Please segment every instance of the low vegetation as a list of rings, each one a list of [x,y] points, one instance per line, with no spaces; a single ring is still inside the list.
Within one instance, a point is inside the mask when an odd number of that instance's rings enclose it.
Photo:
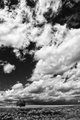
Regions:
[[[23,107],[27,104],[26,103],[25,100],[20,100],[22,99],[19,100],[16,102],[16,106]]]
[[[25,107],[23,108],[24,107],[10,108],[1,108],[0,111],[0,120],[80,120],[80,107],[78,106],[59,106],[55,107],[51,107],[35,108],[31,108]]]

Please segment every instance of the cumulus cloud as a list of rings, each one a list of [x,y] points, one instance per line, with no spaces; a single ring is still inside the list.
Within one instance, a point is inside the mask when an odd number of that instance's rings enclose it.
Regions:
[[[14,69],[15,71],[15,66],[8,63],[9,64],[5,64],[3,67],[3,69],[4,73],[10,74],[8,73],[11,73]]]
[[[35,81],[43,80],[42,86],[43,87],[41,88],[45,90],[38,96],[40,98],[40,96],[45,96],[45,97],[41,97],[42,98],[44,99],[47,98],[48,100],[51,99],[55,100],[60,99],[67,99],[65,100],[75,99],[75,96],[78,99],[76,96],[79,96],[78,92],[77,93],[76,95],[76,91],[78,91],[79,91],[80,87],[79,74],[80,76],[79,69],[80,69],[79,66],[80,63],[79,62],[80,57],[79,52],[80,54],[80,49],[79,41],[80,37],[79,32],[80,34],[80,29],[75,29],[67,30],[65,27],[64,31],[65,35],[65,38],[63,34],[62,35],[61,43],[57,46],[54,46],[54,44],[50,45],[44,46],[39,50],[35,52],[35,59],[39,60],[33,73],[32,79],[33,83]],[[58,37],[59,41],[61,40]]]

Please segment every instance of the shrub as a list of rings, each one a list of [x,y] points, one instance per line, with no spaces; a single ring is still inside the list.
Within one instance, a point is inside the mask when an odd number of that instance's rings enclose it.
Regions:
[[[16,106],[22,107],[26,105],[26,104],[25,100],[22,100],[20,99],[16,102]]]

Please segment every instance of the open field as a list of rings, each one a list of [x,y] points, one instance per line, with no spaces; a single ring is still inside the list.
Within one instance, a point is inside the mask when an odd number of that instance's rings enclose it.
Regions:
[[[10,108],[12,107],[4,107],[0,108],[0,120],[80,120],[80,106],[76,106],[78,105],[74,106],[27,106],[24,108],[14,107]]]

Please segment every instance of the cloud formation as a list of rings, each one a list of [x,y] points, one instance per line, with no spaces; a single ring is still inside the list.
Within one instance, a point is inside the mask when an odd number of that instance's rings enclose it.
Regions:
[[[9,64],[5,64],[3,68],[4,73],[10,74],[8,73],[11,73],[14,69],[15,71],[15,66],[8,63]]]
[[[3,12],[2,16],[3,18],[5,13],[6,15],[5,20],[7,20],[7,22],[1,25],[0,26],[0,35],[1,33],[0,40],[0,46],[10,46],[14,48],[13,52],[15,53],[16,57],[20,58],[20,54],[19,49],[22,49],[24,54],[26,54],[25,49],[25,48],[29,46],[30,42],[35,42],[36,44],[36,49],[34,50],[29,52],[29,55],[32,51],[32,53],[34,56],[34,60],[38,61],[33,72],[32,76],[29,80],[33,82],[30,84],[26,84],[24,87],[23,84],[19,82],[12,86],[12,88],[7,90],[2,94],[0,96],[1,100],[5,100],[8,99],[13,100],[11,101],[16,100],[20,98],[23,98],[27,100],[41,100],[46,102],[50,101],[63,100],[79,100],[80,98],[80,41],[80,29],[68,29],[66,25],[66,22],[64,25],[56,24],[53,26],[51,24],[47,23],[43,15],[47,10],[50,6],[51,1],[46,1],[42,2],[42,0],[39,0],[36,6],[36,11],[37,11],[36,15],[36,19],[34,20],[32,16],[32,12],[30,8],[28,6],[26,7],[25,3],[26,2],[21,0],[20,5],[13,13],[9,13],[9,15],[6,7],[2,12]],[[61,1],[61,0],[56,1],[54,0],[53,3],[51,7],[52,7],[54,13],[58,11],[58,8],[62,6]],[[7,73],[11,73],[15,68],[15,66],[8,63],[8,64],[4,65],[4,72]],[[27,17],[30,18],[28,22],[24,24],[22,24],[22,13],[24,10],[27,15]],[[44,23],[46,23],[41,27],[37,27],[33,26],[39,22],[39,24]],[[17,16],[14,15],[15,12],[17,12]],[[14,16],[17,19],[13,19]]]

